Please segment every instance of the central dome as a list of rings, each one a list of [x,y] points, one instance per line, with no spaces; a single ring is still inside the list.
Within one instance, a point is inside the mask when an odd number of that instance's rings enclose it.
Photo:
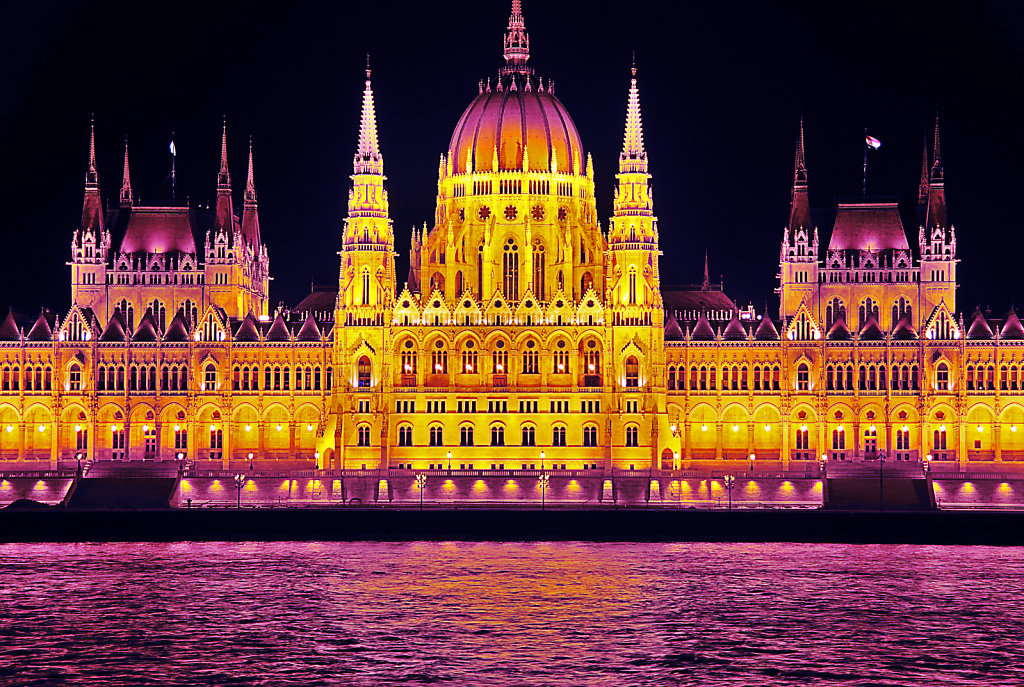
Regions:
[[[454,173],[467,173],[467,152],[472,151],[473,171],[523,170],[524,148],[527,152],[530,171],[549,171],[552,151],[555,153],[557,172],[572,173],[574,159],[582,162],[582,145],[577,129],[563,104],[552,93],[525,87],[530,76],[517,74],[505,76],[506,85],[500,90],[481,92],[467,108],[455,128],[449,148]],[[498,170],[493,169],[494,148],[497,147]]]
[[[479,94],[468,107],[456,125],[449,147],[448,158],[455,174],[467,173],[467,157],[471,154],[473,171],[496,171],[524,170],[524,154],[528,159],[526,171],[555,171],[561,173],[572,173],[574,164],[582,165],[582,146],[576,127],[562,103],[554,96],[552,83],[545,92],[542,79],[534,85],[533,70],[527,64],[529,60],[529,38],[525,30],[520,0],[513,0],[512,11],[504,41],[505,66],[500,69],[496,86],[493,92],[488,78],[486,89],[481,81]],[[555,170],[551,168],[552,152],[555,158]],[[497,157],[497,169],[494,163],[495,153]]]

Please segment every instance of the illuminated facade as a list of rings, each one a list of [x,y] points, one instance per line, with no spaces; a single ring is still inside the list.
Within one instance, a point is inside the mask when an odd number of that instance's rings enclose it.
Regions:
[[[40,467],[101,459],[186,459],[207,467],[306,467],[404,470],[521,469],[670,471],[740,462],[777,469],[886,455],[892,459],[1000,463],[1024,459],[1024,329],[1013,312],[997,320],[976,313],[966,323],[956,310],[956,235],[946,216],[939,135],[923,162],[917,248],[910,245],[896,204],[841,204],[824,251],[810,216],[802,126],[797,147],[790,219],[782,237],[778,315],[743,312],[707,284],[689,296],[661,285],[659,241],[635,70],[630,85],[612,216],[605,230],[597,220],[593,163],[552,83],[534,75],[519,0],[515,0],[504,43],[504,64],[496,78],[481,81],[439,162],[434,225],[412,231],[409,276],[400,288],[369,70],[343,233],[338,288],[315,294],[288,311],[268,312],[269,259],[260,237],[251,150],[242,214],[235,213],[224,136],[215,210],[135,205],[126,154],[119,208],[104,211],[91,149],[82,221],[72,241],[72,307],[62,318],[46,311],[30,324],[9,315],[0,327],[0,450],[5,466]],[[203,253],[197,251],[194,235],[206,231]]]

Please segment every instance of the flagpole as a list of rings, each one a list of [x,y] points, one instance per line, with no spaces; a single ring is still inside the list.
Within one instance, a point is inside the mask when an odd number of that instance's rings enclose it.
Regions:
[[[866,200],[866,180],[868,160],[868,148],[867,139],[868,131],[865,126],[864,132],[865,136],[864,141],[863,173],[862,180],[862,196],[863,200]]]

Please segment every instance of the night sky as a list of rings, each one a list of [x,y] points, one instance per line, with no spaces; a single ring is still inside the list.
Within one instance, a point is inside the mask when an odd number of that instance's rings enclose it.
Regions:
[[[804,112],[811,201],[822,212],[815,218],[827,243],[835,201],[859,199],[864,126],[884,144],[870,157],[869,198],[903,201],[909,226],[920,170],[922,142],[940,108],[949,213],[958,232],[961,310],[1024,304],[1020,283],[1021,223],[1018,208],[1024,137],[1018,93],[1024,68],[1024,9],[1009,3],[863,3],[841,10],[828,3],[701,3],[672,7],[667,3],[524,3],[524,12],[536,74],[556,80],[556,94],[567,107],[596,166],[599,217],[607,228],[618,151],[621,146],[631,53],[636,48],[645,136],[653,177],[666,283],[699,282],[707,249],[713,278],[724,277],[726,291],[738,302],[774,308],[778,253],[787,212],[798,118]],[[68,247],[80,215],[90,112],[95,112],[101,188],[106,199],[115,201],[120,187],[123,137],[129,135],[133,187],[143,202],[169,197],[167,144],[173,129],[178,150],[178,193],[201,203],[214,198],[222,113],[228,116],[229,150],[237,201],[244,186],[247,138],[252,133],[263,236],[271,254],[271,302],[295,303],[316,283],[337,282],[340,233],[357,134],[365,54],[370,51],[378,121],[403,281],[407,268],[410,227],[433,218],[438,158],[482,77],[496,74],[511,3],[443,2],[336,3],[329,5],[238,3],[21,3],[8,9],[0,45],[0,79],[5,105],[0,111],[0,193],[5,237],[0,262],[0,297],[22,312],[69,306]],[[916,224],[907,229],[916,250]]]

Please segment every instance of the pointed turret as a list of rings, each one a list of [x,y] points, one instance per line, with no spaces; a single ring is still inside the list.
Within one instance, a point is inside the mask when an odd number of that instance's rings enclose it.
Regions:
[[[646,173],[648,168],[646,152],[644,146],[641,114],[636,75],[635,60],[631,70],[632,77],[628,97],[623,150],[621,154],[619,167],[620,173],[633,172]]]
[[[247,179],[244,197],[242,225],[241,229],[243,237],[249,244],[257,249],[261,243],[256,191],[254,186],[252,137],[250,137],[249,155]]]
[[[927,147],[927,137],[926,135],[922,148],[922,162],[921,173],[919,183],[919,191],[918,202],[919,206],[924,207],[927,205],[930,175]]]
[[[810,230],[811,222],[809,207],[807,171],[805,162],[804,133],[803,117],[801,115],[794,165],[794,177],[791,198],[791,210],[788,228],[792,231],[802,228]]]
[[[704,273],[703,280],[701,290],[705,292],[710,291],[710,280],[709,271],[708,252],[705,250]]]
[[[216,213],[214,225],[214,229],[227,231],[229,235],[233,233],[234,227],[234,219],[231,184],[227,155],[226,115],[223,120],[221,160],[217,180],[217,194]]]
[[[96,160],[94,119],[90,119],[90,137],[88,166],[85,181],[85,190],[83,204],[81,227],[82,231],[97,230],[102,231],[105,226]]]
[[[529,59],[529,37],[525,29],[525,24],[521,8],[521,0],[512,0],[512,9],[506,34],[504,38],[504,58],[507,64],[501,69],[502,74],[513,73],[522,73],[528,76],[533,70],[526,65]]]
[[[944,179],[941,155],[939,117],[937,112],[934,129],[933,158],[928,183],[927,211],[925,225],[926,229],[943,228],[947,227],[946,214],[946,208],[944,196]]]
[[[358,145],[354,161],[354,173],[383,175],[383,161],[379,148],[374,102],[371,81],[371,71],[369,67],[369,56],[367,56],[366,80],[363,95]]]
[[[120,193],[120,203],[122,208],[131,207],[133,204],[133,194],[131,186],[128,152],[128,144],[126,135],[125,140],[125,149],[122,185]]]

